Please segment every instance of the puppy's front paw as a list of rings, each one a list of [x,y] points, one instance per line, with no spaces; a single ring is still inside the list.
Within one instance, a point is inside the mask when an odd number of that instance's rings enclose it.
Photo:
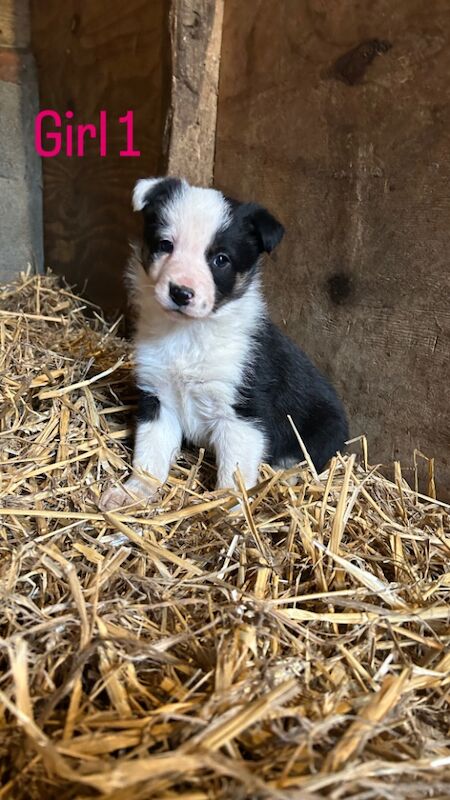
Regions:
[[[101,511],[112,511],[123,507],[128,506],[144,501],[148,501],[154,498],[158,491],[159,485],[135,478],[131,478],[121,486],[113,486],[102,493],[99,502],[99,507]]]

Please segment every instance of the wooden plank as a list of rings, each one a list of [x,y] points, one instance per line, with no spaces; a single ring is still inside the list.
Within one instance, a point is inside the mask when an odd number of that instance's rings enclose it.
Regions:
[[[39,71],[41,108],[53,109],[64,115],[67,109],[74,112],[73,123],[98,124],[100,110],[108,113],[107,157],[100,157],[97,140],[86,141],[85,157],[60,155],[43,159],[44,181],[44,229],[47,266],[64,275],[108,311],[123,305],[125,295],[122,283],[122,273],[129,251],[128,239],[140,230],[140,219],[131,212],[131,193],[134,183],[139,177],[160,174],[164,168],[162,141],[170,84],[170,54],[168,24],[169,4],[164,0],[94,0],[82,3],[77,0],[32,0],[32,40]],[[142,152],[139,158],[119,156],[125,142],[124,126],[118,124],[118,118],[130,110],[134,112],[134,145]]]
[[[448,378],[450,363],[450,272],[448,268],[448,242],[450,159],[450,48],[450,7],[447,0],[434,0],[432,15],[423,0],[368,0],[327,3],[322,0],[278,0],[260,0],[256,3],[227,0],[224,17],[215,168],[215,183],[229,193],[268,204],[288,229],[275,261],[268,262],[265,275],[269,296],[276,319],[333,379],[348,406],[353,434],[368,433],[371,459],[411,463],[414,446],[436,458],[438,494],[448,493],[450,481],[450,429],[448,419]]]
[[[11,48],[0,48],[0,82],[19,84],[21,75],[23,68],[23,57],[21,53]]]
[[[0,47],[15,47],[24,48],[29,45],[30,37],[29,0],[3,0],[0,4]]]
[[[41,187],[42,179],[40,162],[34,150],[32,133],[34,116],[38,109],[38,91],[34,61],[29,51],[29,0],[0,0],[0,220],[0,279],[4,281],[11,280],[30,263],[37,269],[42,269],[42,204]]]
[[[172,74],[171,104],[168,121],[169,133],[168,162],[168,173],[172,175],[182,175],[194,184],[211,185],[213,177],[218,87],[224,0],[173,0],[170,16],[171,32]]]

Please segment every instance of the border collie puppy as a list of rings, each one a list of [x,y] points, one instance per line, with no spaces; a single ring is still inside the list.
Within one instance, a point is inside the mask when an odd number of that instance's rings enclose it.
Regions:
[[[276,466],[288,466],[305,459],[287,415],[291,416],[318,471],[322,470],[335,452],[343,447],[348,434],[346,416],[334,390],[299,348],[275,327],[269,318],[261,288],[260,271],[262,253],[270,253],[282,239],[284,228],[263,206],[231,200],[217,190],[194,187],[178,178],[139,179],[133,193],[133,209],[143,211],[144,237],[142,251],[134,250],[129,269],[132,299],[137,310],[137,329],[135,341],[136,374],[139,392],[133,474],[123,487],[112,487],[104,493],[99,504],[105,510],[131,503],[136,498],[151,498],[167,478],[171,464],[177,457],[183,440],[214,450],[217,464],[217,488],[234,486],[234,473],[238,467],[248,488],[256,484],[262,460]]]

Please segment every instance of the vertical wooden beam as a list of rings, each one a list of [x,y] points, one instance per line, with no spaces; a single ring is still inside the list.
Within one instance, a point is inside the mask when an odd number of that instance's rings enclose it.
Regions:
[[[29,0],[3,0],[0,4],[0,47],[28,48],[30,41],[30,29]]]
[[[0,0],[0,227],[0,281],[9,280],[30,264],[38,269],[42,268],[43,256],[41,164],[34,147],[34,117],[38,110],[38,90],[35,63],[30,50],[30,27],[29,0]]]
[[[213,180],[218,88],[224,0],[173,0],[170,15],[172,67],[171,103],[166,127],[167,173],[184,177],[194,184],[211,185]]]

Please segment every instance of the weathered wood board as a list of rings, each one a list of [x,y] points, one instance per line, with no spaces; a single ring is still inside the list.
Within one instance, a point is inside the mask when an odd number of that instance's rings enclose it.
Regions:
[[[271,306],[278,321],[333,379],[348,406],[353,434],[368,433],[372,459],[399,459],[410,464],[415,446],[436,459],[439,491],[447,494],[450,471],[449,367],[450,363],[450,276],[448,259],[450,232],[450,6],[447,0],[435,0],[431,5],[420,0],[373,0],[331,2],[324,0],[259,0],[252,2],[226,0],[221,59],[215,173],[215,183],[227,192],[267,204],[284,223],[288,231],[275,259],[267,263],[266,280]]]
[[[99,157],[98,140],[87,140],[84,157],[60,155],[43,159],[44,186],[45,249],[47,266],[64,275],[108,311],[123,305],[124,295],[122,273],[128,254],[128,240],[138,228],[138,222],[131,210],[131,191],[136,178],[160,173],[163,167],[163,133],[170,88],[170,51],[168,17],[169,5],[165,0],[83,0],[32,0],[32,39],[39,70],[41,108],[54,109],[63,115],[67,109],[74,112],[73,123],[99,124],[99,111],[106,110],[108,117],[107,157]],[[142,152],[139,158],[118,156],[125,143],[125,129],[117,120],[129,110],[134,111],[134,146]]]
[[[42,269],[42,186],[41,163],[34,150],[33,131],[33,121],[38,109],[38,92],[35,63],[29,48],[29,0],[1,0],[0,5],[0,281],[11,280],[19,271],[27,269],[28,264],[37,269]]]
[[[168,151],[167,166],[169,174],[182,176],[194,183],[201,185],[210,185],[213,179],[219,70],[224,0],[172,0],[170,16],[172,77],[171,84],[171,98],[167,129],[168,138],[167,147]]]
[[[29,46],[30,36],[29,0],[3,0],[0,4],[0,47],[5,47],[26,48]]]

